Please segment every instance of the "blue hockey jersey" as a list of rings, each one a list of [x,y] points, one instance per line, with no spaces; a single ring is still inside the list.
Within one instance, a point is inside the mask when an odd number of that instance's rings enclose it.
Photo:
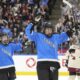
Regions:
[[[37,56],[39,62],[40,61],[58,61],[58,45],[68,40],[68,34],[67,36],[66,32],[62,32],[61,34],[53,34],[52,37],[49,38],[44,35],[46,34],[36,32],[32,32],[30,31],[33,25],[31,22],[30,25],[29,23],[25,30],[25,32],[29,40],[34,41],[36,46],[38,57]]]
[[[16,51],[18,49],[22,48],[22,47],[21,43],[16,43],[18,44],[13,43],[9,43],[9,44],[5,46],[6,45],[0,44],[0,69],[11,68],[9,67],[14,67],[14,62],[12,57],[14,53],[14,51]]]

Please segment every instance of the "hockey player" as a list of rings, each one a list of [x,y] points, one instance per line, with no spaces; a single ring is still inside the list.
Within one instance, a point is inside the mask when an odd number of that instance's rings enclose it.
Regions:
[[[37,62],[37,68],[38,80],[58,80],[58,70],[60,67],[60,65],[58,61],[58,51],[57,53],[58,48],[58,44],[60,44],[68,40],[68,37],[69,33],[68,35],[69,31],[68,33],[63,32],[60,34],[56,34],[52,33],[54,32],[53,30],[53,26],[51,24],[47,23],[44,25],[43,33],[36,32],[32,31],[31,33],[31,30],[33,26],[33,24],[31,23],[29,23],[25,30],[25,32],[29,40],[34,41],[36,46],[37,52],[37,59],[38,57]]]
[[[15,80],[16,77],[15,68],[14,62],[12,57],[14,53],[14,51],[16,51],[18,49],[22,48],[22,47],[21,43],[15,43],[17,44],[9,42],[9,38],[7,34],[2,34],[4,35],[1,35],[0,49],[0,80]]]
[[[78,38],[76,36],[72,38],[71,43],[73,45],[71,45],[69,50],[67,51],[66,56],[66,65],[68,69],[69,73],[69,80],[75,80],[76,76],[78,76],[78,80],[80,80],[80,47],[78,43]]]

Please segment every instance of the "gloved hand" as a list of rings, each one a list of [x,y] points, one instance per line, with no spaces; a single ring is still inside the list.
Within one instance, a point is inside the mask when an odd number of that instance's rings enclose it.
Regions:
[[[69,37],[73,37],[72,36],[74,32],[75,31],[71,29],[66,32]]]
[[[70,54],[71,53],[75,53],[75,49],[69,49]]]

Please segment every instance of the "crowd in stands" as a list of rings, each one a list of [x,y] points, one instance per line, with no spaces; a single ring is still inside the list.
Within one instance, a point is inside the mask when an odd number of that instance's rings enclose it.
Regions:
[[[21,54],[25,53],[29,54],[33,53],[34,55],[36,52],[34,48],[35,48],[35,46],[34,42],[30,42],[25,35],[24,30],[25,32],[25,27],[28,23],[33,21],[34,22],[36,23],[38,27],[37,26],[37,31],[40,31],[40,26],[44,25],[43,24],[46,20],[50,20],[50,15],[51,17],[53,7],[55,7],[52,5],[56,3],[56,0],[0,0],[0,34],[5,33],[7,33],[10,38],[15,41],[15,42],[20,41],[23,43],[23,50],[22,50],[18,52],[15,52],[20,54],[23,53]],[[74,8],[73,9],[69,9],[69,7],[65,4],[63,4],[61,5],[62,13],[61,17],[55,26],[56,28],[56,32],[60,32],[59,33],[63,31],[67,31],[67,30],[72,28],[73,26],[75,30],[75,33],[74,34],[78,36],[80,32],[79,33],[80,27],[79,28],[80,18],[80,5],[78,6],[74,6]],[[65,48],[67,47],[68,49],[69,45],[69,42],[63,44],[58,48],[61,48],[61,46]],[[36,29],[35,30],[36,32]]]
[[[32,53],[34,52],[33,48],[34,44],[33,45],[30,41],[29,42],[25,36],[24,30],[25,32],[25,27],[29,22],[33,21],[33,22],[35,21],[37,25],[37,21],[39,21],[39,19],[37,19],[38,17],[43,20],[41,20],[42,22],[40,23],[41,25],[44,20],[49,20],[49,15],[51,15],[51,10],[49,9],[52,3],[53,2],[55,1],[56,3],[56,0],[52,1],[54,0],[47,1],[49,0],[0,0],[0,34],[4,33],[8,34],[9,38],[13,39],[15,42],[20,41],[22,42],[24,47],[22,51],[23,52],[28,53]]]
[[[59,32],[59,33],[64,31],[65,33],[67,30],[71,30],[72,29],[74,33],[73,34],[74,37],[75,35],[78,41],[78,44],[80,44],[80,2],[77,0],[73,1],[75,0],[68,0],[66,1],[70,1],[69,2],[72,6],[72,8],[70,8],[70,6],[66,4],[63,3],[61,6],[62,11],[61,18],[60,18],[58,23],[56,25],[56,31]],[[59,52],[63,53],[65,53],[69,47],[70,45],[69,41],[68,41],[65,43],[60,45],[60,47]],[[62,48],[62,49],[61,50],[61,48]],[[61,52],[61,51],[62,51],[63,52]]]

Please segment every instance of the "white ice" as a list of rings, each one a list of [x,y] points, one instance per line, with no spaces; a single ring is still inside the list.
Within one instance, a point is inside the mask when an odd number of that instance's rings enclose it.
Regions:
[[[38,76],[17,76],[16,80],[38,80],[37,77]],[[68,76],[59,76],[59,80],[68,80]],[[77,78],[75,79],[77,80]]]

